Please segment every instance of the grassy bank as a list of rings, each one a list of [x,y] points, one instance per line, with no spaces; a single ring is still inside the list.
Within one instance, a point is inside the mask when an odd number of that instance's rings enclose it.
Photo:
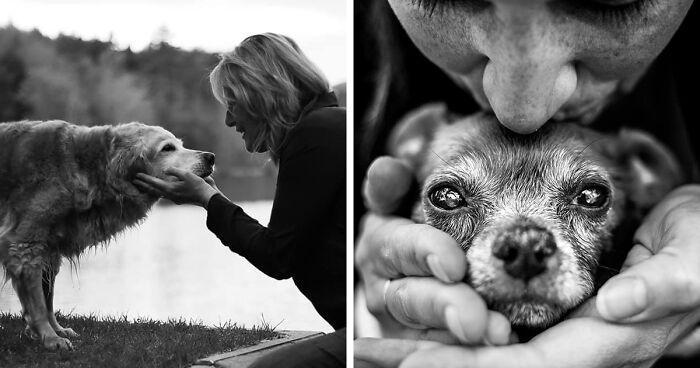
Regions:
[[[23,334],[24,322],[19,315],[0,313],[0,367],[175,367],[187,367],[198,359],[217,353],[251,345],[265,339],[275,338],[277,334],[272,327],[265,325],[248,329],[232,324],[227,324],[212,328],[195,323],[182,320],[172,320],[165,322],[146,319],[129,320],[125,317],[69,316],[58,316],[58,321],[62,326],[71,328],[81,336],[71,340],[75,350],[66,352],[46,352],[38,341],[31,340]]]

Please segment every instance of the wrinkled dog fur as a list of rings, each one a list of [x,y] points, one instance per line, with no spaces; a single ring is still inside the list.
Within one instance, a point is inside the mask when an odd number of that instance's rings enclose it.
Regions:
[[[479,114],[463,118],[450,117],[443,105],[428,105],[408,116],[395,129],[389,145],[390,153],[412,165],[421,188],[420,199],[413,212],[414,220],[427,223],[450,234],[464,249],[469,265],[467,282],[485,299],[489,307],[506,315],[515,327],[544,328],[558,321],[569,311],[594,293],[601,255],[612,249],[613,231],[624,221],[639,221],[645,213],[681,180],[680,169],[670,151],[649,135],[640,131],[622,130],[616,135],[598,133],[578,125],[565,123],[547,124],[536,133],[526,136],[514,134],[502,127],[493,115]]]
[[[163,128],[136,123],[113,126],[86,127],[73,125],[62,121],[31,122],[0,123],[0,260],[21,302],[29,334],[41,339],[47,349],[72,349],[69,337],[78,336],[73,330],[60,326],[56,321],[53,310],[53,285],[62,257],[75,258],[87,248],[107,241],[126,228],[138,224],[158,198],[138,191],[131,183],[136,172],[145,172],[164,179],[163,170],[171,166],[187,170],[205,178],[213,172],[214,154],[184,149],[180,140]]]

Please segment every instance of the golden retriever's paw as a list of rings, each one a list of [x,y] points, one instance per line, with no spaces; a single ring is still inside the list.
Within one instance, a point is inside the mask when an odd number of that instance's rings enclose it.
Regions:
[[[56,334],[61,337],[68,338],[74,338],[79,337],[79,334],[74,331],[73,329],[69,328],[58,328],[60,329],[55,329]]]
[[[32,340],[39,340],[40,338],[40,336],[35,332],[27,325],[24,330],[23,335],[28,338]]]
[[[46,336],[43,340],[43,345],[47,350],[54,351],[59,350],[68,351],[72,351],[73,347],[69,339],[57,336]]]

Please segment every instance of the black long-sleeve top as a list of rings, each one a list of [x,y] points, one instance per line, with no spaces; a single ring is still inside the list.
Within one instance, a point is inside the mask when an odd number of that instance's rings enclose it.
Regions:
[[[275,195],[269,224],[266,228],[249,216],[238,206],[219,194],[212,197],[207,206],[207,226],[228,248],[244,257],[262,272],[276,279],[292,278],[299,289],[312,303],[321,316],[336,329],[346,326],[346,113],[344,108],[337,107],[337,100],[332,92],[320,96],[306,108],[297,124],[289,133],[280,150],[279,170]]]

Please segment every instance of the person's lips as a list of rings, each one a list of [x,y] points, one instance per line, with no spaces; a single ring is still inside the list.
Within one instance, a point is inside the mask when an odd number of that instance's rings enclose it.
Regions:
[[[552,118],[555,121],[574,121],[580,123],[587,124],[593,121],[600,113],[610,100],[610,95],[606,98],[575,104],[570,104],[557,111]]]

